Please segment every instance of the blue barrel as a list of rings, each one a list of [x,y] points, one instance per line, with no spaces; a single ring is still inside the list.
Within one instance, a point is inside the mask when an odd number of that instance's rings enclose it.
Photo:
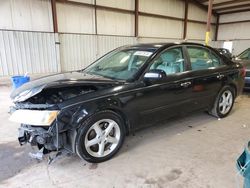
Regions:
[[[250,142],[248,142],[247,146],[244,151],[238,159],[237,162],[237,169],[238,169],[240,174],[244,177],[244,188],[250,188]]]
[[[11,78],[13,89],[15,89],[19,87],[25,83],[29,82],[30,81],[30,77],[28,76],[15,76],[11,77]]]

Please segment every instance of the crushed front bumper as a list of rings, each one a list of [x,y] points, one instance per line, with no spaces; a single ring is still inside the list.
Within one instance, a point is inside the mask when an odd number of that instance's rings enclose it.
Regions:
[[[39,150],[40,149],[43,147],[48,151],[52,151],[57,150],[57,142],[55,133],[53,133],[53,127],[48,128],[48,129],[41,127],[33,127],[30,125],[28,125],[22,124],[20,128],[19,129],[19,133],[18,138],[20,145],[22,145],[26,143],[30,143],[33,146],[38,146]]]

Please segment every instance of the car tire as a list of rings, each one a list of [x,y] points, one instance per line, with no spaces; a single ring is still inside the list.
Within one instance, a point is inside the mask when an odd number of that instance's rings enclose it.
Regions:
[[[78,131],[76,139],[76,151],[79,157],[89,162],[95,163],[99,163],[108,160],[114,156],[119,150],[123,144],[126,133],[125,129],[124,122],[120,115],[112,111],[107,110],[105,111],[101,111],[93,115],[85,121],[83,122]]]
[[[214,116],[218,118],[223,118],[227,116],[231,111],[233,107],[235,98],[235,91],[232,87],[228,86],[226,86],[222,88],[218,94],[215,100],[213,107],[209,113]]]

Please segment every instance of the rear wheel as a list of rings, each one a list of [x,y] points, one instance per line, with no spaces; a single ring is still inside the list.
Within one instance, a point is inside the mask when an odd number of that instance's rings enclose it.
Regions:
[[[121,117],[117,114],[111,111],[104,111],[96,114],[91,117],[85,122],[83,124],[79,130],[78,135],[76,142],[76,146],[77,154],[82,158],[90,162],[94,162],[96,163],[105,161],[113,157],[117,153],[121,146],[124,140],[125,135],[125,131],[124,124]]]
[[[215,101],[213,108],[210,112],[213,116],[220,118],[223,118],[227,116],[231,111],[233,107],[235,98],[235,92],[233,88],[229,86],[225,86],[219,93]]]

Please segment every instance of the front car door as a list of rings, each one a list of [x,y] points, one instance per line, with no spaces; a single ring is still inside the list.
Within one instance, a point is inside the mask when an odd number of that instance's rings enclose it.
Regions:
[[[179,47],[174,47],[166,49],[153,59],[145,73],[153,69],[163,70],[166,74],[166,78],[156,82],[146,83],[142,78],[143,85],[135,94],[135,98],[134,103],[128,104],[129,105],[127,109],[134,112],[134,115],[137,116],[137,122],[132,124],[136,124],[136,128],[140,128],[164,119],[166,119],[174,115],[182,113],[192,108],[192,101],[190,99],[192,92],[192,82],[190,78],[190,74],[187,70],[186,58],[181,45],[177,46]]]

